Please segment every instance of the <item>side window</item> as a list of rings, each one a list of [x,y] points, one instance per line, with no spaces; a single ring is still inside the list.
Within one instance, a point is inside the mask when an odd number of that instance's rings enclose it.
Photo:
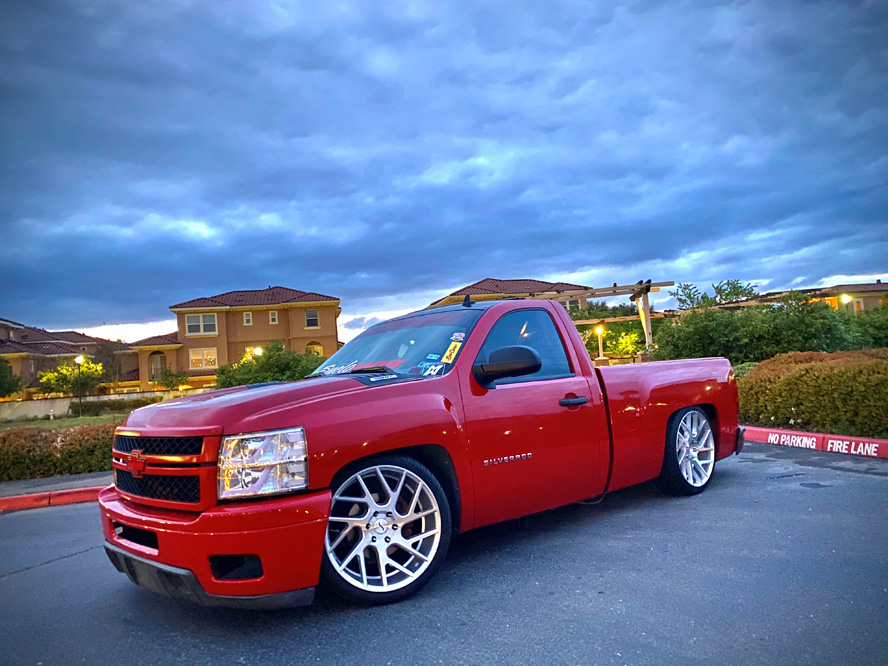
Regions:
[[[491,352],[502,347],[519,345],[531,347],[539,353],[542,361],[542,368],[534,374],[498,380],[497,384],[513,383],[564,377],[572,374],[564,346],[550,315],[543,309],[530,309],[513,311],[501,317],[492,328],[479,352],[476,363],[486,362]]]

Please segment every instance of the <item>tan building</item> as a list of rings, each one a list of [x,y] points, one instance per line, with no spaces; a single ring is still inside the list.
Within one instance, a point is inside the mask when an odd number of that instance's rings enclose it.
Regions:
[[[568,309],[575,308],[584,309],[593,298],[592,287],[561,282],[548,282],[532,279],[506,279],[486,278],[462,288],[431,304],[427,307],[435,307],[462,302],[467,294],[475,301],[496,300],[507,298],[536,299],[551,299],[563,303]]]
[[[7,399],[17,399],[38,397],[40,386],[38,376],[39,372],[53,370],[63,364],[73,365],[75,358],[81,355],[95,359],[101,345],[107,345],[108,358],[118,358],[120,369],[119,381],[99,386],[99,392],[115,392],[125,385],[122,380],[136,369],[137,358],[127,345],[89,336],[75,331],[49,331],[0,318],[0,356],[11,365],[13,373],[21,377],[26,390]]]
[[[274,341],[281,341],[287,349],[301,353],[329,357],[339,348],[337,319],[341,311],[339,298],[276,286],[261,290],[228,292],[214,296],[198,298],[171,306],[170,310],[177,315],[178,331],[141,340],[130,345],[138,352],[139,379],[141,390],[150,390],[156,377],[166,368],[176,372],[189,371],[189,386],[197,387],[213,385],[217,367],[240,361],[245,355]]]
[[[842,309],[852,313],[877,308],[888,301],[888,283],[883,283],[880,279],[873,283],[842,284],[817,288],[798,289],[793,292],[788,290],[763,293],[758,298],[723,305],[728,309],[732,309],[765,303],[773,303],[792,293],[799,293],[804,294],[814,301],[822,300],[835,309]]]

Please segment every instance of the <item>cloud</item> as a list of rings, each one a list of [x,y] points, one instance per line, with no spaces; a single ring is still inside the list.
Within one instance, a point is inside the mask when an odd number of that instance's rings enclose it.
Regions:
[[[418,306],[484,277],[554,277],[599,285],[644,279],[704,282],[728,278],[766,281],[770,288],[817,284],[832,275],[885,274],[888,251],[888,79],[881,74],[888,41],[888,15],[875,3],[673,3],[477,2],[469,6],[408,0],[382,8],[358,2],[249,4],[190,1],[121,4],[94,0],[46,6],[22,2],[7,9],[2,26],[0,224],[4,317],[50,327],[162,319],[170,304],[203,295],[277,284],[341,296],[345,314],[366,317]]]

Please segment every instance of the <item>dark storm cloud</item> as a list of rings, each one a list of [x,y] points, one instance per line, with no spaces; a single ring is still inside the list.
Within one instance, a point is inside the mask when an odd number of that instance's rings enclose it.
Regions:
[[[487,276],[506,277],[576,275],[598,284],[647,278],[702,282],[734,277],[782,286],[842,275],[888,271],[888,76],[888,13],[881,3],[653,2],[479,2],[444,7],[441,2],[361,3],[282,3],[192,2],[118,3],[7,3],[0,31],[0,130],[3,140],[0,188],[1,279],[7,286],[0,315],[50,326],[160,319],[170,304],[200,295],[278,284],[342,296],[346,314],[423,304],[434,291],[448,291]]]

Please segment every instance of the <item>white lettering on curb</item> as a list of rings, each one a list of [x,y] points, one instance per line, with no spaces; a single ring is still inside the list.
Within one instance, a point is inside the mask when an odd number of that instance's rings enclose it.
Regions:
[[[788,446],[801,448],[816,449],[817,438],[813,436],[790,435],[782,434],[779,439],[779,444],[786,446]],[[770,436],[769,437],[769,443],[771,443]]]
[[[878,457],[878,452],[879,444],[872,442],[863,442],[851,440],[845,440],[827,439],[827,451],[846,453],[871,457]]]

